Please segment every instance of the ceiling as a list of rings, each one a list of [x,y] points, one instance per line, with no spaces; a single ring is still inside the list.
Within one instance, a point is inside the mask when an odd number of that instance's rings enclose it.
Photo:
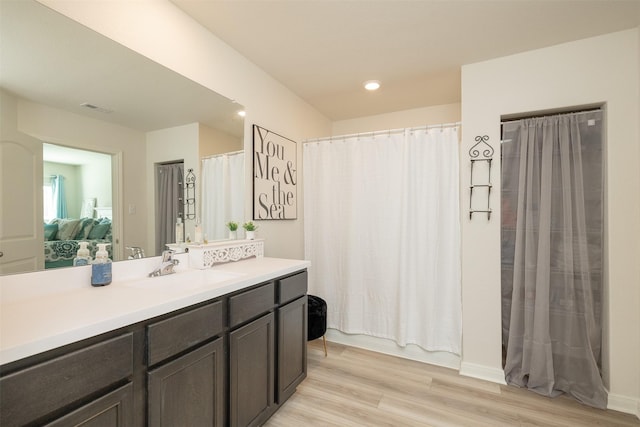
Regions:
[[[461,102],[460,71],[462,65],[639,26],[640,22],[640,0],[510,0],[496,1],[474,0],[370,1],[282,0],[206,1],[198,0],[170,0],[217,36],[332,120],[340,120],[426,106]],[[361,84],[368,79],[379,79],[384,86],[375,93],[365,92]]]

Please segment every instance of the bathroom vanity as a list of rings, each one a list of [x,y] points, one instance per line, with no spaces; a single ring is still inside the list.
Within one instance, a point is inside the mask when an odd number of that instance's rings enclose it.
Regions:
[[[68,426],[73,425],[128,426],[188,425],[193,426],[260,426],[295,392],[295,388],[306,376],[307,292],[307,261],[266,258],[253,258],[204,270],[180,269],[173,275],[154,278],[124,278],[119,281],[115,270],[113,283],[103,288],[92,288],[86,278],[85,266],[66,270],[75,280],[45,285],[32,282],[39,277],[35,272],[28,283],[21,277],[2,276],[0,338],[0,424],[4,427],[26,425]],[[143,269],[150,265],[148,260],[140,260]]]

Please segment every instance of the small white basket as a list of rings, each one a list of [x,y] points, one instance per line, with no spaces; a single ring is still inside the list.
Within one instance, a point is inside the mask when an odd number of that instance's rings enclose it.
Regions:
[[[228,240],[205,244],[187,244],[188,250],[189,265],[191,268],[202,269],[210,268],[216,264],[238,261],[253,257],[264,257],[264,239],[257,239],[253,240]]]

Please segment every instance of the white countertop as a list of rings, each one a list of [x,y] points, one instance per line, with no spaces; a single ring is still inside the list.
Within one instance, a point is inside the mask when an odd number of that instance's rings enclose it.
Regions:
[[[206,270],[196,270],[178,266],[175,274],[147,279],[146,275],[158,261],[152,258],[113,264],[113,283],[104,287],[91,287],[90,282],[91,266],[0,277],[0,365],[14,361],[142,321],[205,301],[309,267],[308,261],[264,257],[218,265]],[[130,268],[137,265],[135,272]]]

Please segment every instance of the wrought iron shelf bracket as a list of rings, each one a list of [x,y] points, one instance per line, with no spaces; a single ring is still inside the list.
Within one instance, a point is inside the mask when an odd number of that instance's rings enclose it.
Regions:
[[[193,168],[190,168],[185,178],[184,195],[184,219],[195,220],[196,218],[196,207],[195,188],[195,184],[196,178],[193,172]]]
[[[483,136],[476,136],[475,141],[477,142],[469,149],[470,163],[470,188],[469,211],[469,219],[471,220],[474,213],[487,213],[487,220],[490,220],[492,212],[490,202],[491,191],[493,186],[491,182],[491,170],[494,151],[493,147],[488,143],[489,137],[485,135]],[[486,196],[487,198],[486,209],[473,209],[474,188],[482,188],[486,189]],[[474,175],[474,165],[478,162],[486,162],[487,166],[487,175],[485,179],[479,180]]]

